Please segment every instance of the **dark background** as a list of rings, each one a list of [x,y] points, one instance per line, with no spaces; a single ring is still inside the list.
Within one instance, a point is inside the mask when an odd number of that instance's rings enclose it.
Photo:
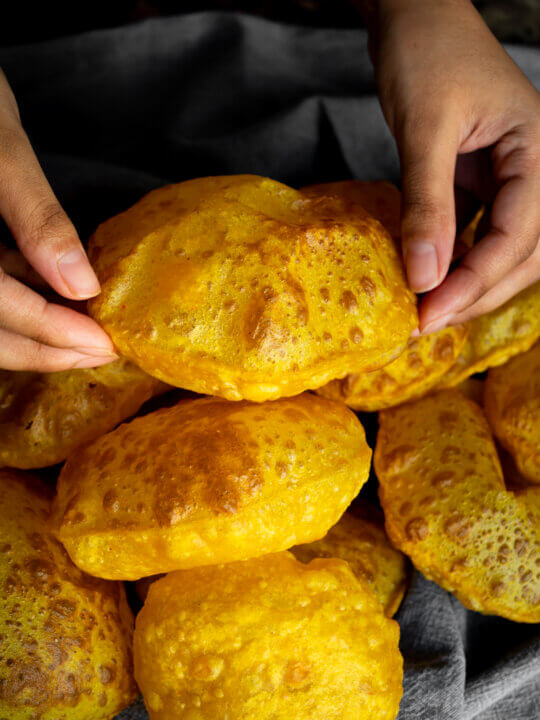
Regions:
[[[67,3],[51,0],[50,2],[30,3],[2,3],[0,14],[0,45],[3,46],[37,41],[93,29],[117,26],[154,16],[198,12],[204,10],[239,10],[252,14],[294,24],[324,27],[362,27],[361,16],[354,6],[354,0],[105,0],[83,1]],[[540,0],[476,0],[475,4],[492,30],[501,41],[540,44]]]

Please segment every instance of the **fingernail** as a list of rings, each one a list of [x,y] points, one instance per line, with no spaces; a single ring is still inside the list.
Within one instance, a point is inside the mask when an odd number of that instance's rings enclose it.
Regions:
[[[118,356],[111,355],[107,356],[103,356],[83,357],[72,366],[73,369],[81,369],[86,368],[97,367],[102,365],[107,364],[116,360]]]
[[[412,290],[416,292],[426,292],[432,289],[438,284],[439,278],[439,274],[437,253],[435,248],[432,244],[418,241],[410,243],[405,246],[405,258],[409,283]]]
[[[108,357],[118,359],[119,357],[111,348],[99,347],[92,346],[88,347],[77,346],[70,349],[81,354],[86,355],[93,357]]]
[[[422,329],[421,334],[426,335],[431,334],[440,330],[448,326],[453,316],[451,313],[438,317],[430,323],[429,323]]]
[[[96,295],[100,290],[100,284],[82,249],[76,249],[67,253],[58,260],[58,269],[64,281],[72,293],[82,300]]]

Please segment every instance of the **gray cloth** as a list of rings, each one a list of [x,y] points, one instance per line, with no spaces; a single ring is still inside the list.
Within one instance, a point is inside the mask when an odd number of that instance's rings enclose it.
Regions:
[[[90,33],[45,44],[0,50],[0,61],[18,96],[23,119],[53,185],[84,238],[98,222],[129,205],[150,188],[172,181],[209,174],[250,172],[267,175],[294,185],[354,177],[365,179],[398,179],[397,155],[377,102],[363,31],[298,29],[233,14],[212,13],[147,21],[130,27]],[[417,573],[399,614],[406,673],[400,720],[533,720],[540,717],[540,635],[538,626],[520,625],[466,611],[458,601]],[[540,88],[540,51],[532,48],[510,48],[510,54]],[[147,718],[141,702],[118,717],[124,720]]]

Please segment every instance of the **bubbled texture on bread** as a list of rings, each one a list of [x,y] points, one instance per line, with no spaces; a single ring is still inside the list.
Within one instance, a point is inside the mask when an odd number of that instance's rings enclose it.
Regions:
[[[466,341],[468,330],[466,326],[453,326],[431,334],[410,339],[404,351],[398,358],[382,368],[369,373],[351,374],[340,380],[332,381],[318,390],[321,395],[345,402],[348,406],[361,411],[373,411],[397,405],[423,395],[433,388],[456,361]]]
[[[371,588],[383,607],[386,615],[391,618],[398,609],[407,587],[409,572],[408,562],[405,556],[391,545],[384,529],[384,518],[381,512],[368,502],[363,501],[354,505],[352,509],[344,514],[337,524],[333,526],[321,540],[304,545],[295,546],[291,551],[301,562],[308,562],[316,558],[337,558],[348,562],[355,575],[363,580]]]
[[[495,434],[500,442],[512,455],[520,472],[530,483],[540,483],[540,342],[530,350],[510,360],[507,364],[490,370],[485,385],[485,406],[488,419]]]
[[[322,194],[309,197],[280,183],[256,176],[243,175],[197,179],[155,190],[125,212],[100,225],[90,242],[89,255],[103,287],[100,295],[89,302],[90,313],[111,336],[119,350],[147,372],[171,384],[233,400],[246,399],[260,401],[298,394],[351,372],[378,368],[398,356],[417,323],[416,301],[405,280],[401,258],[394,241],[378,221],[350,200]]]
[[[0,608],[0,717],[12,720],[106,720],[129,704],[138,695],[132,675],[132,618],[122,585],[89,577],[75,567],[60,544],[48,533],[47,520],[50,508],[50,494],[37,478],[14,470],[0,470],[0,582],[4,592]]]
[[[26,469],[39,468],[62,462],[80,446],[97,438],[137,411],[150,397],[164,391],[166,386],[124,358],[97,368],[69,370],[55,373],[43,373],[0,371],[0,465]]]
[[[380,426],[374,459],[388,534],[394,544],[408,555],[422,573],[454,594],[469,608],[523,622],[540,622],[540,519],[539,510],[540,488],[534,487],[515,493],[506,488],[496,448],[485,416],[477,405],[457,391],[447,390],[380,413]]]
[[[456,386],[473,374],[482,372],[491,367],[502,365],[514,356],[527,351],[540,338],[540,281],[516,295],[501,306],[490,312],[473,319],[467,324],[469,329],[467,340],[456,362],[441,379],[438,386],[442,388]]]
[[[385,617],[380,605],[368,587],[356,578],[346,563],[338,560],[316,560],[306,566],[286,552],[247,561],[175,572],[155,582],[138,617],[135,634],[135,671],[151,720],[187,719],[212,720],[222,717],[225,709],[230,720],[311,720],[317,716],[329,720],[395,720],[402,691],[402,660],[398,649],[399,631],[397,623]]]
[[[218,398],[188,400],[137,419],[100,438],[67,461],[59,477],[54,516],[55,529],[76,564],[93,575],[116,579],[131,579],[179,568],[243,559],[291,547],[297,543],[318,539],[337,521],[368,477],[371,455],[363,429],[356,416],[344,404],[307,394],[262,405],[246,402],[234,403]]]

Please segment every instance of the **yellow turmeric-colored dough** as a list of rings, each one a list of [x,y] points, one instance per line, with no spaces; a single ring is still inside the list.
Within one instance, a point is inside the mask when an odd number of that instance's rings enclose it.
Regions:
[[[247,402],[234,403],[218,398],[187,400],[127,423],[82,449],[66,462],[58,479],[53,526],[76,565],[95,576],[116,579],[133,579],[177,569],[250,558],[318,539],[334,525],[368,478],[371,455],[360,420],[345,405],[309,393],[260,405]]]
[[[0,718],[9,720],[104,720],[112,717],[134,700],[138,693],[133,677],[132,658],[132,632],[133,618],[121,583],[105,581],[88,576],[75,567],[60,544],[50,535],[47,526],[51,495],[39,479],[22,471],[0,469],[0,581],[3,593],[0,607]]]
[[[245,561],[174,572],[152,583],[144,606],[137,618],[134,643],[136,677],[152,720],[293,720],[395,720],[402,692],[402,660],[398,647],[399,625],[385,616],[370,588],[354,576],[349,566],[341,560],[315,560],[306,565],[285,552]]]
[[[469,608],[488,614],[496,614],[518,622],[540,622],[540,486],[507,489],[489,425],[481,408],[456,390],[445,390],[395,408],[382,411],[374,461],[380,485],[379,491],[389,537],[394,545],[403,551],[423,574],[454,594]]]
[[[200,178],[153,191],[128,210],[100,225],[90,242],[89,256],[102,285],[102,293],[89,302],[89,312],[112,337],[120,352],[150,374],[170,384],[232,400],[262,401],[295,395],[349,373],[379,368],[400,354],[417,323],[416,298],[407,286],[399,250],[383,226],[352,201],[332,195],[307,195],[275,181],[252,175]]]

